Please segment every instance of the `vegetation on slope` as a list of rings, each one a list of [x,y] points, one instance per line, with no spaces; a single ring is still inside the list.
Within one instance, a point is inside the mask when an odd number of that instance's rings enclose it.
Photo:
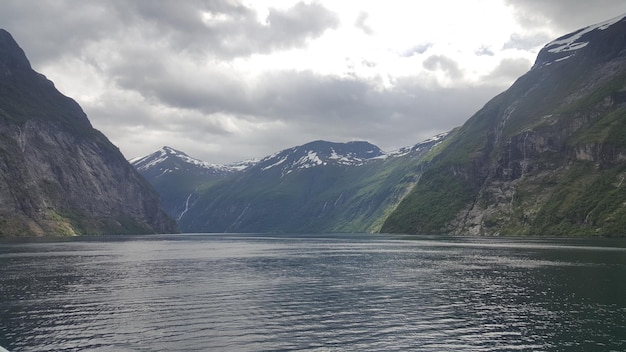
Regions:
[[[538,59],[539,65],[516,81],[510,89],[491,100],[432,156],[432,167],[425,172],[420,182],[384,223],[382,232],[425,233],[441,233],[513,235],[626,235],[624,179],[626,153],[626,60],[623,56],[624,39],[623,32],[626,22],[622,21],[617,27],[595,35],[616,35],[612,40],[593,42],[575,56],[553,62]]]

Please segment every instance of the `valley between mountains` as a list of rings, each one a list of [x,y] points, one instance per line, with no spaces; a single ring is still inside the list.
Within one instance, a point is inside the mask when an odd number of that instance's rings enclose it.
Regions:
[[[179,151],[166,147],[148,156],[131,161],[138,171],[148,179],[161,195],[164,209],[178,221],[183,232],[378,232],[387,216],[416,183],[422,172],[423,162],[430,151],[447,137],[447,132],[408,148],[386,154],[376,146],[366,142],[337,143],[318,141],[284,150],[259,160],[226,165],[214,165],[194,159]]]
[[[183,232],[377,232],[423,234],[454,234],[536,236],[566,236],[583,235],[622,236],[626,234],[626,56],[626,16],[622,16],[581,29],[548,43],[539,54],[533,67],[507,90],[491,100],[462,126],[432,139],[392,153],[386,153],[368,142],[336,143],[317,141],[282,151],[263,159],[228,165],[214,165],[194,159],[167,146],[148,156],[130,161],[159,193],[166,211],[177,220]]]

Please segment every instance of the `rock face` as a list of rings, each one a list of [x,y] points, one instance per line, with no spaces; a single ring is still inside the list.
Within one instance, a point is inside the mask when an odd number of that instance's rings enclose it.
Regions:
[[[8,32],[0,29],[0,236],[147,233],[171,233],[177,231],[176,223],[161,209],[159,196],[125,159],[116,147],[102,134],[93,128],[83,111],[76,102],[57,91],[52,82],[33,70],[24,53]]]
[[[490,235],[595,235],[626,236],[626,151],[626,18],[621,16],[606,22],[588,27],[559,38],[545,46],[532,69],[518,80],[505,92],[495,97],[461,127],[436,157],[417,185],[385,222],[382,231],[391,232],[436,234],[443,233]]]

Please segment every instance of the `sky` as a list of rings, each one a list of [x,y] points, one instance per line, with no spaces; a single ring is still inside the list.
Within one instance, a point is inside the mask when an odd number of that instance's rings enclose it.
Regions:
[[[306,1],[270,0],[49,0],[1,0],[0,5],[0,27],[10,32],[25,52],[35,70],[49,78],[62,93],[78,101],[95,128],[103,132],[129,159],[149,154],[166,145],[205,161],[222,164],[263,157],[278,151],[315,140],[339,142],[366,140],[388,152],[414,144],[461,125],[486,103],[530,69],[540,49],[550,41],[575,30],[626,13],[624,0],[377,0],[328,0]]]

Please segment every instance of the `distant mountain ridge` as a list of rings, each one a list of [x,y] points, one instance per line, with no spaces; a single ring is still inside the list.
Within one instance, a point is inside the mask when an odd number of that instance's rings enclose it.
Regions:
[[[191,157],[184,152],[165,146],[148,155],[131,159],[129,162],[148,179],[154,179],[169,173],[180,171],[191,173],[213,175],[217,177],[223,176],[250,168],[259,168],[265,171],[276,168],[281,170],[281,174],[288,174],[298,169],[302,169],[333,164],[351,166],[357,166],[371,160],[402,156],[419,151],[424,148],[437,143],[446,137],[449,132],[445,132],[412,146],[406,147],[390,152],[384,152],[377,146],[365,141],[355,141],[343,143],[330,142],[321,140],[310,142],[303,145],[286,149],[257,160],[252,159],[226,164],[215,164]]]
[[[155,153],[130,161],[137,169],[159,192],[166,210],[178,220],[182,230],[189,232],[258,232],[375,231],[386,211],[397,202],[418,177],[420,160],[434,146],[446,138],[447,133],[442,133],[427,141],[389,153],[383,152],[379,147],[364,141],[337,143],[319,140],[283,150],[258,160],[242,162],[229,165],[215,165],[191,158],[184,153],[165,146]],[[351,214],[342,215],[345,210]]]
[[[164,174],[181,170],[188,172],[196,172],[202,174],[206,174],[218,176],[224,175],[244,169],[250,166],[254,162],[243,162],[226,165],[213,164],[193,158],[182,152],[167,146],[165,146],[155,152],[146,156],[133,159],[129,161],[138,171],[151,172],[149,178],[158,177]]]
[[[178,231],[176,224],[161,208],[158,195],[125,159],[116,147],[101,133],[92,127],[87,117],[77,103],[56,90],[53,83],[32,69],[26,55],[7,31],[0,29],[0,236],[161,233],[173,233]]]

